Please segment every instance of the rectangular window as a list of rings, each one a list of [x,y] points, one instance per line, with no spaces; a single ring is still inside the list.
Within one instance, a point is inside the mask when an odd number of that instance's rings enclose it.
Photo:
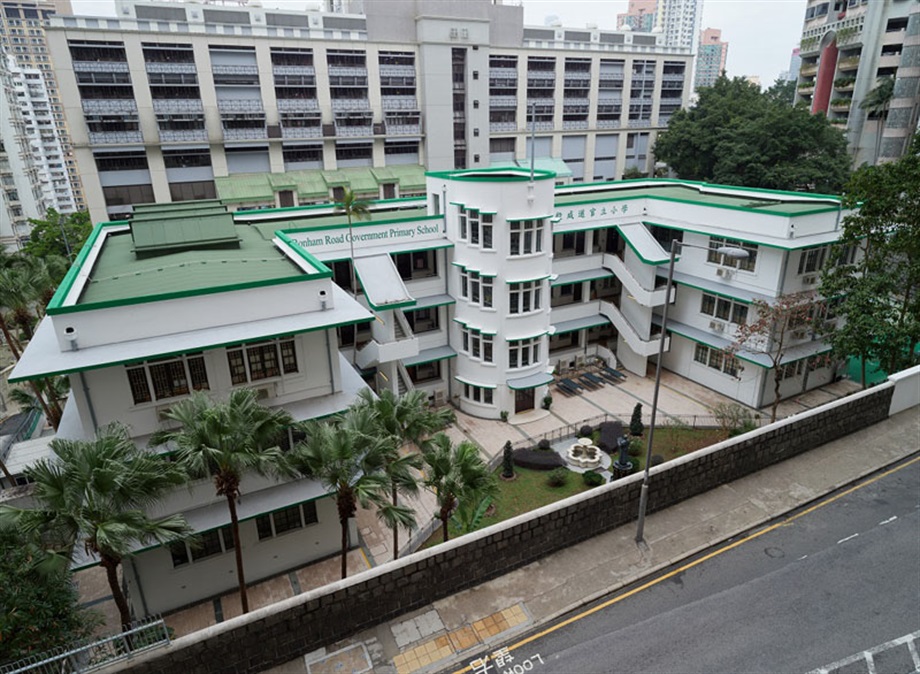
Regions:
[[[701,313],[711,316],[715,318],[737,324],[743,324],[747,322],[748,309],[747,305],[726,298],[718,297],[704,293],[702,297],[701,306]]]
[[[734,377],[738,377],[742,369],[737,359],[733,356],[719,349],[713,348],[706,345],[697,343],[694,352],[694,361],[712,368]]]
[[[287,532],[305,527],[318,521],[315,502],[309,501],[256,517],[256,522],[259,539],[263,540],[277,536]]]
[[[152,360],[144,363],[127,366],[127,374],[134,404],[138,404],[186,395],[195,390],[208,390],[209,386],[204,359],[200,354],[189,354],[182,357]]]
[[[441,375],[440,360],[435,362],[421,364],[416,366],[407,366],[406,369],[410,378],[414,384],[424,383],[432,381],[441,381]]]
[[[479,212],[476,210],[470,210],[468,218],[470,245],[479,245],[480,241],[480,227]]]
[[[493,214],[481,214],[481,221],[482,247],[484,249],[493,249]]]
[[[481,276],[479,272],[464,269],[460,273],[460,295],[463,299],[467,299],[471,304],[477,304],[490,309],[493,305],[493,277],[487,277]]]
[[[459,229],[460,233],[459,238],[462,240],[466,240],[468,237],[468,230],[466,210],[462,207],[459,207]]]
[[[230,371],[232,384],[237,385],[281,376],[283,366],[283,372],[287,374],[299,372],[294,339],[284,339],[253,343],[227,348],[228,367]]]
[[[524,340],[515,340],[509,341],[509,368],[513,369],[527,367],[539,362],[540,354],[540,345],[541,337]]]
[[[740,270],[753,272],[755,268],[758,249],[758,245],[744,242],[737,240],[719,237],[710,237],[707,261],[724,266],[736,268]],[[718,252],[718,249],[726,247],[735,248],[744,250],[748,253],[748,257],[744,259],[733,258]]]
[[[461,330],[461,350],[472,358],[480,359],[484,362],[489,363],[493,362],[493,335],[484,335],[478,330],[471,328],[463,327]]]
[[[542,244],[544,221],[540,219],[538,220],[529,220],[513,222],[509,222],[510,242],[510,255],[515,256],[532,254],[542,252]]]
[[[493,390],[489,388],[479,387],[468,384],[464,384],[464,398],[471,401],[484,404],[491,405],[493,404]]]
[[[230,551],[234,548],[233,537],[229,525],[219,529],[215,529],[196,534],[193,539],[187,542],[183,541],[175,542],[169,545],[171,555],[174,568],[198,561]]]
[[[440,329],[439,320],[440,313],[438,308],[427,308],[413,311],[405,311],[405,315],[412,330],[416,334],[434,331]]]
[[[540,310],[542,305],[542,281],[528,281],[530,282],[513,283],[509,284],[509,314],[521,314]]]
[[[802,251],[799,259],[798,272],[799,275],[812,273],[820,271],[823,267],[828,248],[826,246]]]

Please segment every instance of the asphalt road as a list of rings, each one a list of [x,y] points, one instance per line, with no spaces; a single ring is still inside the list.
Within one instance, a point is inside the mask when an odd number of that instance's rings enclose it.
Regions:
[[[560,621],[566,623],[516,638],[507,651],[514,659],[488,670],[490,674],[513,673],[515,664],[525,671],[561,673],[621,673],[809,672],[920,630],[920,462],[913,461],[883,476],[864,480],[839,494],[734,542],[708,552],[695,561],[662,574],[652,586],[629,595],[628,590],[596,602],[607,607],[587,616],[583,611]],[[893,674],[908,672],[910,654],[906,663],[893,664]],[[849,672],[868,671],[855,666],[838,670]]]

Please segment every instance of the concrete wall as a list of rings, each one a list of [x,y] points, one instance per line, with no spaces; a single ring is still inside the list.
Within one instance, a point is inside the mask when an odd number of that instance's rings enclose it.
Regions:
[[[895,388],[890,407],[889,414],[893,415],[906,409],[920,405],[920,366],[916,366],[907,370],[894,374],[889,377],[889,381],[893,383]]]
[[[635,519],[642,476],[637,474],[425,551],[386,564],[346,580],[292,598],[179,639],[167,647],[102,670],[108,673],[128,669],[138,674],[167,673],[257,672],[289,661],[305,653],[502,574]],[[649,512],[659,510],[887,418],[895,386],[890,382],[652,468],[649,495]]]

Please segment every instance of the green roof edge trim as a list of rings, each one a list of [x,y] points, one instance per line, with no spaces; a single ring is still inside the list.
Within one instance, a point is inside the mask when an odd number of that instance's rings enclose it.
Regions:
[[[841,196],[822,193],[811,193],[738,186],[674,178],[640,178],[615,181],[603,181],[587,183],[581,183],[570,185],[565,185],[564,188],[579,187],[587,187],[601,185],[608,185],[612,182],[617,184],[624,183],[643,183],[678,185],[687,185],[738,191],[748,191],[769,194],[780,194],[799,198],[806,197],[833,199],[840,200]]]
[[[635,247],[627,236],[620,228],[619,224],[613,226],[618,230],[619,234],[626,242],[633,251],[640,259],[644,263],[654,266],[658,266],[662,264],[669,263],[670,259],[670,255],[659,261],[651,261],[645,258]],[[674,260],[680,259],[680,255],[676,255]]]
[[[326,265],[292,239],[282,230],[276,230],[275,235],[286,244],[300,257],[317,270],[317,275],[310,278],[332,278],[332,271]]]
[[[107,223],[97,223],[87,240],[81,248],[74,262],[59,285],[46,309],[46,313],[54,314],[58,310],[63,308],[63,303],[70,292],[76,279],[83,267],[90,252],[94,247],[102,232],[106,227],[123,226],[129,221],[115,221]]]
[[[444,220],[444,214],[438,215],[412,216],[390,220],[374,221],[353,221],[351,225],[352,228],[377,226],[404,223],[411,221],[419,221]],[[305,227],[283,228],[277,230],[292,234],[307,232],[312,232],[318,229],[327,229],[332,230],[337,229],[350,228],[347,222],[343,224],[333,225],[332,224],[320,227]],[[329,215],[337,215],[333,213]]]
[[[484,168],[482,169],[465,169],[458,171],[430,171],[425,173],[426,177],[431,177],[450,180],[476,182],[531,182],[531,171],[521,168],[515,173],[523,171],[524,175],[507,175],[515,170],[508,168]],[[534,169],[532,173],[534,181],[539,180],[554,180],[557,174],[555,172],[543,169]],[[496,174],[491,176],[487,174]]]

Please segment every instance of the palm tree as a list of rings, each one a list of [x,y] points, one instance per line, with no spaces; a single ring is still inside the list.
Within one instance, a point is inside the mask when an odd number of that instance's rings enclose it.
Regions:
[[[235,389],[226,401],[213,403],[204,392],[196,392],[189,398],[172,405],[166,415],[169,420],[178,422],[180,429],[158,431],[151,439],[151,445],[171,443],[175,449],[174,458],[193,479],[212,476],[217,496],[225,497],[230,515],[239,588],[243,614],[249,611],[236,504],[240,494],[240,483],[245,472],[253,471],[261,475],[285,476],[289,474],[284,456],[278,444],[281,435],[292,423],[291,417],[284,410],[271,410],[259,404],[253,391],[249,389]]]
[[[352,228],[353,220],[365,220],[370,219],[369,203],[356,197],[352,189],[345,189],[343,195],[341,203],[336,205],[336,212],[343,213],[347,216],[349,232],[350,253],[351,281],[353,295],[357,298],[357,292],[356,275],[354,263],[355,257],[354,253],[353,232]]]
[[[864,99],[858,106],[862,109],[867,110],[869,116],[875,115],[877,123],[876,143],[873,164],[878,161],[880,150],[881,139],[887,117],[889,105],[893,96],[895,81],[894,77],[890,76],[878,80],[877,85],[867,93]]]
[[[449,541],[448,523],[452,513],[459,503],[467,507],[472,503],[479,504],[487,496],[493,495],[497,489],[494,476],[481,457],[477,446],[468,441],[464,441],[455,446],[446,434],[438,433],[427,445],[423,451],[423,456],[428,469],[425,485],[435,493],[439,509],[438,516],[442,523],[443,541]]]
[[[335,495],[341,530],[341,578],[347,578],[348,521],[355,516],[358,503],[367,508],[372,504],[382,511],[385,521],[408,527],[415,521],[411,509],[390,504],[385,496],[392,483],[383,470],[388,452],[387,439],[368,434],[367,429],[373,428],[373,410],[365,406],[354,406],[343,415],[329,422],[310,421],[301,426],[307,438],[295,447],[290,456],[291,463],[300,473],[319,482]]]
[[[66,398],[70,389],[69,378],[62,376],[57,376],[30,382],[31,393],[19,388],[10,389],[10,400],[18,405],[21,411],[37,410],[45,413],[49,421],[55,430],[59,427],[62,411],[60,405]]]
[[[34,309],[41,294],[41,289],[46,286],[49,279],[47,267],[37,258],[20,257],[14,263],[0,270],[0,305],[6,307],[12,312],[13,320],[28,340],[32,338],[35,319]]]
[[[401,456],[400,449],[408,442],[414,443],[417,447],[421,447],[425,437],[452,422],[455,414],[448,408],[434,409],[428,406],[426,392],[416,389],[399,396],[386,388],[377,397],[367,388],[359,393],[358,405],[364,405],[374,410],[376,424],[380,435],[388,438],[389,445],[385,460],[384,471],[391,480],[391,502],[394,507],[398,506],[399,494],[412,495],[417,494],[419,485],[414,472],[422,466],[421,456],[414,451]],[[393,558],[397,560],[399,549],[399,525],[388,521],[386,510],[377,513],[393,531]]]
[[[0,506],[0,520],[14,523],[27,534],[40,535],[46,548],[55,554],[58,561],[64,564],[70,558],[74,545],[81,540],[87,554],[98,557],[106,575],[124,630],[131,624],[130,610],[118,579],[118,566],[137,546],[151,542],[168,543],[186,536],[190,530],[180,514],[152,520],[145,512],[161,495],[186,481],[184,471],[160,455],[138,449],[130,438],[126,426],[115,424],[100,429],[95,439],[90,441],[53,440],[50,445],[55,457],[39,460],[26,470],[26,475],[35,483],[33,497],[37,505],[33,510]]]

